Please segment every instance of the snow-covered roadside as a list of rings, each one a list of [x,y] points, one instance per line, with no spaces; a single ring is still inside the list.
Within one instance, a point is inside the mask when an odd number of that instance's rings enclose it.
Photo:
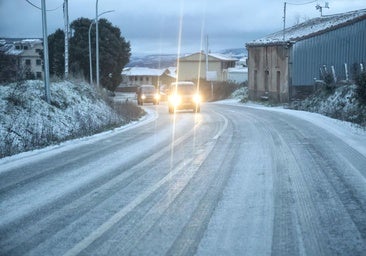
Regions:
[[[342,140],[350,146],[355,149],[363,155],[366,156],[366,129],[363,128],[353,123],[339,120],[335,119],[316,113],[304,111],[285,109],[282,107],[269,107],[251,102],[245,103],[240,103],[240,100],[236,99],[230,99],[217,102],[219,104],[225,104],[258,109],[269,111],[279,112],[294,116],[302,119],[312,123],[326,130],[336,136]]]
[[[0,86],[0,158],[62,142],[70,139],[83,137],[114,128],[120,126],[138,118],[141,114],[141,110],[132,104],[124,103],[111,103],[103,91],[95,88],[84,82],[79,82],[65,81],[52,83],[50,87],[51,91],[51,101],[49,105],[44,99],[44,87],[42,81],[34,80],[30,80],[17,83]]]
[[[42,158],[46,158],[77,147],[90,144],[103,139],[106,139],[119,133],[127,131],[146,124],[155,120],[158,118],[158,112],[150,110],[146,108],[145,110],[146,114],[137,121],[132,122],[112,130],[107,131],[84,137],[66,141],[56,145],[53,145],[42,148],[20,153],[15,155],[10,156],[0,159],[0,165],[5,169],[10,169],[13,167],[18,167],[29,163],[32,161],[37,161]],[[2,171],[0,168],[0,174]]]

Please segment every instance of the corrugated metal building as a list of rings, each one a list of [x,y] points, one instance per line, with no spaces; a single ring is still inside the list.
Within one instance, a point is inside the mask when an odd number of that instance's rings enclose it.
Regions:
[[[249,56],[248,61],[248,67],[249,97],[252,99],[259,99],[262,97],[267,97],[274,102],[286,102],[293,98],[300,98],[314,89],[314,80],[322,79],[322,73],[325,69],[329,72],[333,70],[338,81],[345,80],[350,76],[352,65],[361,63],[365,64],[366,60],[366,9],[356,11],[333,15],[324,16],[312,19],[292,27],[246,44]]]

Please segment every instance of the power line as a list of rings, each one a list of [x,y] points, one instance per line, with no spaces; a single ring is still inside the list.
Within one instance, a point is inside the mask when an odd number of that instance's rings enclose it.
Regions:
[[[29,0],[25,0],[27,3],[36,8],[40,10],[42,10],[42,8],[34,4]],[[60,9],[63,5],[62,3],[61,5],[53,9],[47,10],[45,11],[54,11]]]
[[[294,3],[284,2],[290,5],[304,5],[314,3],[319,1],[317,0],[313,0],[315,1],[312,1],[304,3]]]

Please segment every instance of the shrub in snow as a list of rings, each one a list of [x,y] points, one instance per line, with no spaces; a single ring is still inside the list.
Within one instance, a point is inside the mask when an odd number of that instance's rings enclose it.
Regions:
[[[291,102],[290,108],[318,113],[334,118],[355,123],[366,126],[366,105],[361,105],[356,94],[356,85],[345,85],[336,88],[332,94],[327,91],[320,90],[313,95],[306,99],[300,102]]]
[[[231,98],[238,99],[240,99],[240,102],[244,103],[248,102],[249,98],[248,88],[247,86],[243,86],[236,90],[232,93]]]
[[[327,91],[325,92],[332,93],[334,91],[335,87],[334,77],[333,77],[332,73],[328,72],[326,74],[325,72],[324,79],[325,87],[323,88]]]
[[[356,82],[357,88],[356,90],[359,101],[363,104],[366,104],[366,71],[362,72],[356,77]]]
[[[0,157],[2,157],[60,142],[72,138],[80,137],[93,134],[97,132],[118,126],[137,118],[142,114],[141,109],[137,107],[133,117],[129,116],[125,117],[117,112],[111,103],[108,105],[99,92],[89,85],[85,83],[59,82],[51,84],[51,104],[47,104],[44,98],[44,86],[42,81],[34,80],[0,86]]]

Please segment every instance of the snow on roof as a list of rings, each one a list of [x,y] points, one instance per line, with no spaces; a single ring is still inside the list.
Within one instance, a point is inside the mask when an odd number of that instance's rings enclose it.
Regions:
[[[234,58],[224,54],[218,53],[208,53],[208,56],[218,59],[222,61],[236,61],[239,59]],[[180,58],[181,60],[184,59],[188,58],[194,55],[200,55],[198,54],[206,55],[206,53],[202,52],[197,52],[195,53],[186,55]]]
[[[8,55],[19,55],[24,51],[20,50],[17,50],[13,44],[6,43],[5,45],[0,46],[0,51],[3,52]]]
[[[20,55],[23,51],[24,50],[19,50],[14,48],[16,47],[13,47],[11,48],[7,51],[6,52],[7,55]]]
[[[230,57],[226,55],[219,53],[209,53],[208,55],[214,58],[215,58],[225,61],[237,61],[237,59],[235,58]]]
[[[1,39],[0,42],[0,51],[1,51],[8,55],[19,55],[23,53],[25,51],[18,46],[21,45],[27,45],[32,47],[32,48],[36,45],[42,44],[43,41],[40,39],[15,39],[17,40],[11,39]],[[19,49],[15,49],[17,45]]]
[[[176,78],[176,74],[177,68],[175,67],[169,67],[168,70],[168,76],[173,77],[171,78]]]
[[[122,74],[122,75],[127,76],[159,76],[164,75],[162,74],[166,72],[166,69],[155,69],[144,67],[131,67],[123,69]]]
[[[345,13],[331,15],[327,15],[320,17],[314,18],[289,28],[285,29],[285,41],[298,41],[339,28],[356,22],[361,20],[366,19],[366,9],[357,10]],[[246,46],[256,46],[272,44],[284,43],[283,38],[284,34],[283,30],[270,34],[263,38],[255,40],[246,44]]]
[[[24,43],[31,44],[38,44],[42,43],[42,40],[40,39],[24,39],[19,42],[26,44]]]

